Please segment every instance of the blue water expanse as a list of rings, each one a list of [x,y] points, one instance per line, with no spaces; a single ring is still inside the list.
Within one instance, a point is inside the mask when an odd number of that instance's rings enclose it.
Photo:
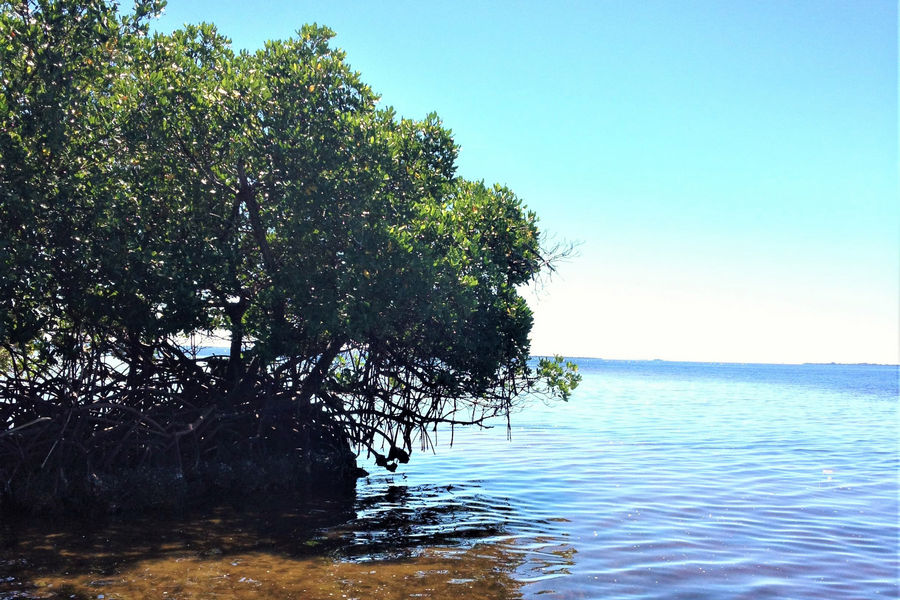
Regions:
[[[569,403],[528,402],[514,414],[509,433],[504,422],[489,430],[455,430],[452,448],[444,431],[435,453],[422,453],[395,475],[377,472],[360,482],[357,518],[346,526],[346,557],[397,558],[391,553],[433,552],[436,538],[443,552],[487,556],[515,582],[515,592],[501,597],[639,599],[738,598],[851,599],[898,598],[898,560],[898,367],[870,365],[768,365],[577,360],[584,380]],[[380,539],[385,540],[383,556],[371,553]],[[392,546],[400,530],[405,543]]]
[[[707,364],[577,360],[584,380],[568,403],[525,399],[512,415],[510,430],[502,419],[488,429],[459,428],[440,431],[434,451],[420,452],[393,474],[364,461],[371,475],[358,481],[355,495],[264,495],[184,514],[109,521],[65,523],[0,521],[0,598],[228,598],[274,597],[287,599],[384,598],[510,600],[540,599],[671,600],[793,599],[860,600],[900,597],[898,486],[900,464],[897,366]]]

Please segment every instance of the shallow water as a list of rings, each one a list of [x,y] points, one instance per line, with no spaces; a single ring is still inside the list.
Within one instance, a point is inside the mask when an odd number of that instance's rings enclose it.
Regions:
[[[490,430],[456,430],[452,449],[440,443],[436,454],[419,454],[401,473],[378,473],[359,481],[356,498],[308,500],[284,498],[165,520],[80,525],[4,523],[0,553],[0,597],[95,598],[226,598],[235,597],[324,598],[898,598],[898,371],[896,367],[723,365],[581,360],[584,381],[569,404],[532,404],[514,416],[510,440],[504,424]]]

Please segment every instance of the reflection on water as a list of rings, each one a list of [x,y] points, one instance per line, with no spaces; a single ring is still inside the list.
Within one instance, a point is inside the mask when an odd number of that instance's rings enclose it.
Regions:
[[[508,503],[478,496],[476,489],[417,487],[369,484],[359,497],[326,499],[274,498],[252,507],[226,506],[205,514],[194,513],[179,518],[118,520],[100,524],[58,523],[5,524],[0,559],[0,598],[114,599],[119,598],[225,598],[264,597],[316,599],[353,598],[522,598],[521,585],[564,575],[573,561],[574,549],[551,535],[532,536],[508,533],[508,522],[516,518]],[[528,526],[537,531],[553,529],[551,523],[533,523]]]

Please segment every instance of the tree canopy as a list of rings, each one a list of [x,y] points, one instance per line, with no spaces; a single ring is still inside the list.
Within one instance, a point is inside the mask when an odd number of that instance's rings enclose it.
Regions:
[[[168,461],[184,469],[233,450],[310,454],[318,444],[365,449],[392,470],[440,423],[471,424],[508,411],[515,397],[528,390],[566,397],[579,380],[573,366],[558,359],[530,360],[528,347],[533,315],[518,290],[535,278],[551,259],[540,245],[536,218],[508,188],[463,180],[454,172],[458,147],[435,114],[418,121],[398,117],[349,66],[326,27],[304,26],[293,39],[269,42],[257,52],[236,52],[211,24],[188,26],[169,35],[149,34],[147,19],[161,9],[162,1],[139,0],[127,16],[108,0],[8,0],[0,2],[0,336],[4,372],[0,379],[0,451],[5,482],[81,456],[88,470]],[[186,340],[223,329],[231,340],[228,352],[198,355]],[[7,463],[11,455],[32,457]]]

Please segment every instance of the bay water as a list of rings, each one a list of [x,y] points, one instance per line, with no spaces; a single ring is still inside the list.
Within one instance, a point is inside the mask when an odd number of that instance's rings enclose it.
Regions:
[[[362,461],[371,475],[358,481],[355,497],[339,500],[303,500],[269,509],[254,505],[163,521],[5,526],[7,540],[0,552],[0,597],[143,598],[277,597],[282,598],[534,598],[681,599],[757,598],[828,599],[900,598],[898,491],[900,422],[897,366],[855,365],[767,365],[579,360],[583,381],[569,402],[526,401],[512,416],[510,430],[502,420],[489,429],[459,429],[439,432],[435,450],[419,454],[393,474]]]

